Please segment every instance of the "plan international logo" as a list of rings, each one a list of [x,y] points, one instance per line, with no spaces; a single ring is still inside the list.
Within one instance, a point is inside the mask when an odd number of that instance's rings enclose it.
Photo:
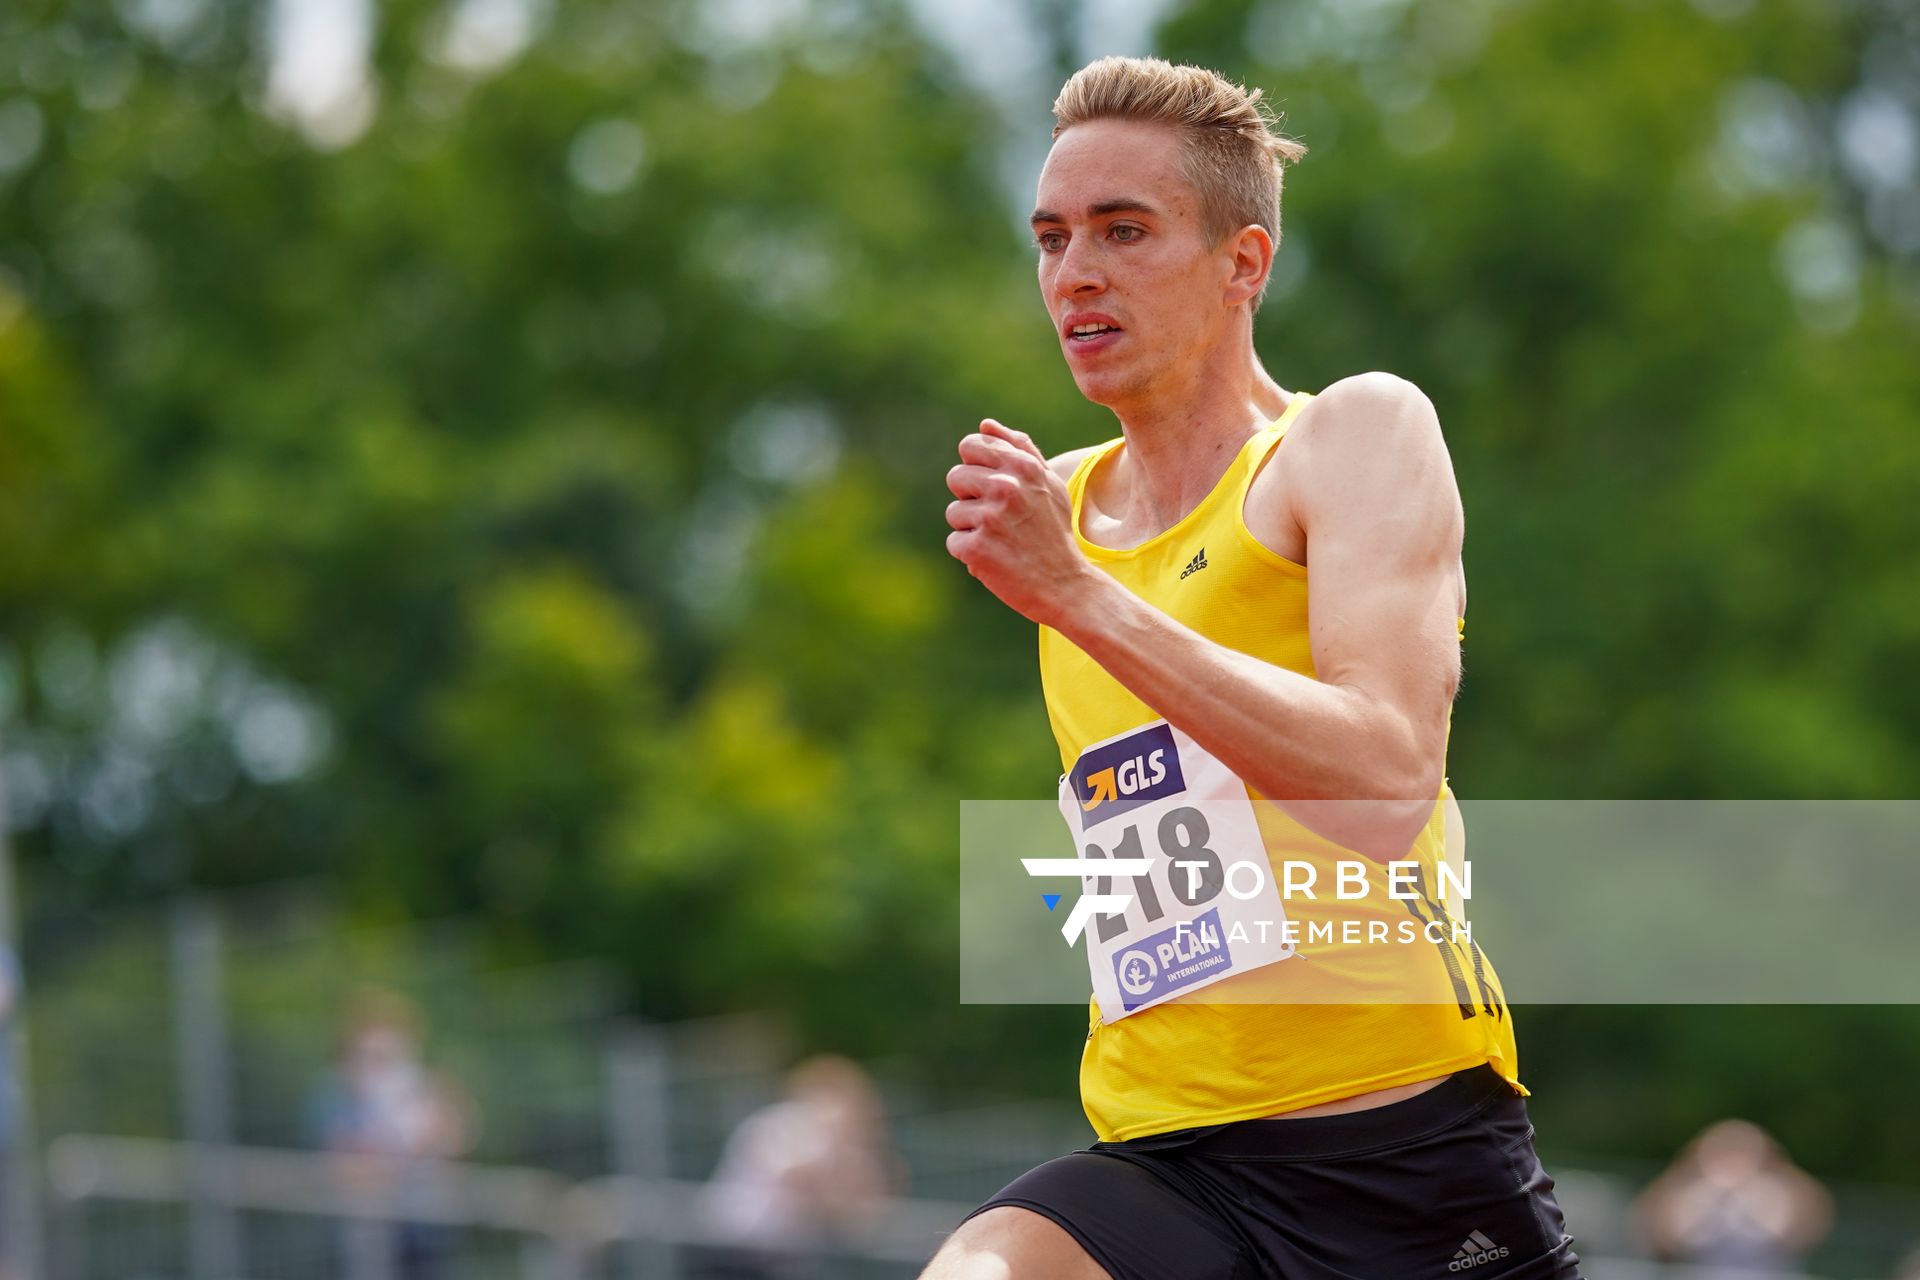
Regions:
[[[1184,922],[1140,940],[1137,944],[1112,959],[1125,1010],[1129,1012],[1192,985],[1214,971],[1233,967],[1232,954],[1223,937],[1225,930],[1217,908],[1190,922]]]

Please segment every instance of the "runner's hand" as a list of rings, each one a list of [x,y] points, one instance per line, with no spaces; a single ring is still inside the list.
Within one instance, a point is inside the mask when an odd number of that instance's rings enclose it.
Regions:
[[[958,444],[962,463],[949,470],[946,483],[957,499],[947,506],[948,551],[1010,608],[1043,625],[1063,613],[1092,568],[1073,540],[1070,498],[1065,485],[1030,438],[989,418]]]

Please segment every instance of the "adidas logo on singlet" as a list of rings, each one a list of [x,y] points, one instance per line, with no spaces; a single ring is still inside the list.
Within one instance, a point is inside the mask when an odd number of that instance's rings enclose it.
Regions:
[[[1188,576],[1209,566],[1203,546],[1188,563],[1180,573],[1179,578],[1183,580]]]
[[[1456,1253],[1448,1268],[1452,1272],[1461,1272],[1509,1256],[1510,1250],[1506,1247],[1497,1245],[1483,1233],[1476,1228]]]

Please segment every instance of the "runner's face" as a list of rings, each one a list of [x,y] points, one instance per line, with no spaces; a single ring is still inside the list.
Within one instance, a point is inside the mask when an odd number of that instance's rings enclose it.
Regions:
[[[1169,126],[1104,119],[1071,127],[1056,141],[1040,176],[1033,225],[1037,244],[1039,282],[1062,349],[1083,396],[1112,408],[1156,394],[1183,394],[1180,372],[1198,370],[1203,362],[1195,360],[1224,338],[1229,311],[1225,296],[1234,261],[1226,246],[1209,246],[1202,227],[1200,200],[1183,167],[1179,133]],[[1073,336],[1074,326],[1089,323],[1110,326],[1090,336]]]

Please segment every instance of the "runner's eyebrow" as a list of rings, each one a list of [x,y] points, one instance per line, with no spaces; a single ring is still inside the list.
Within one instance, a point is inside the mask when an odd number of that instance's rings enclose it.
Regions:
[[[1088,217],[1098,217],[1116,213],[1130,212],[1157,215],[1161,212],[1156,206],[1142,200],[1122,197],[1099,202],[1088,206]],[[1030,217],[1031,225],[1066,222],[1066,217],[1051,210],[1038,209]]]

